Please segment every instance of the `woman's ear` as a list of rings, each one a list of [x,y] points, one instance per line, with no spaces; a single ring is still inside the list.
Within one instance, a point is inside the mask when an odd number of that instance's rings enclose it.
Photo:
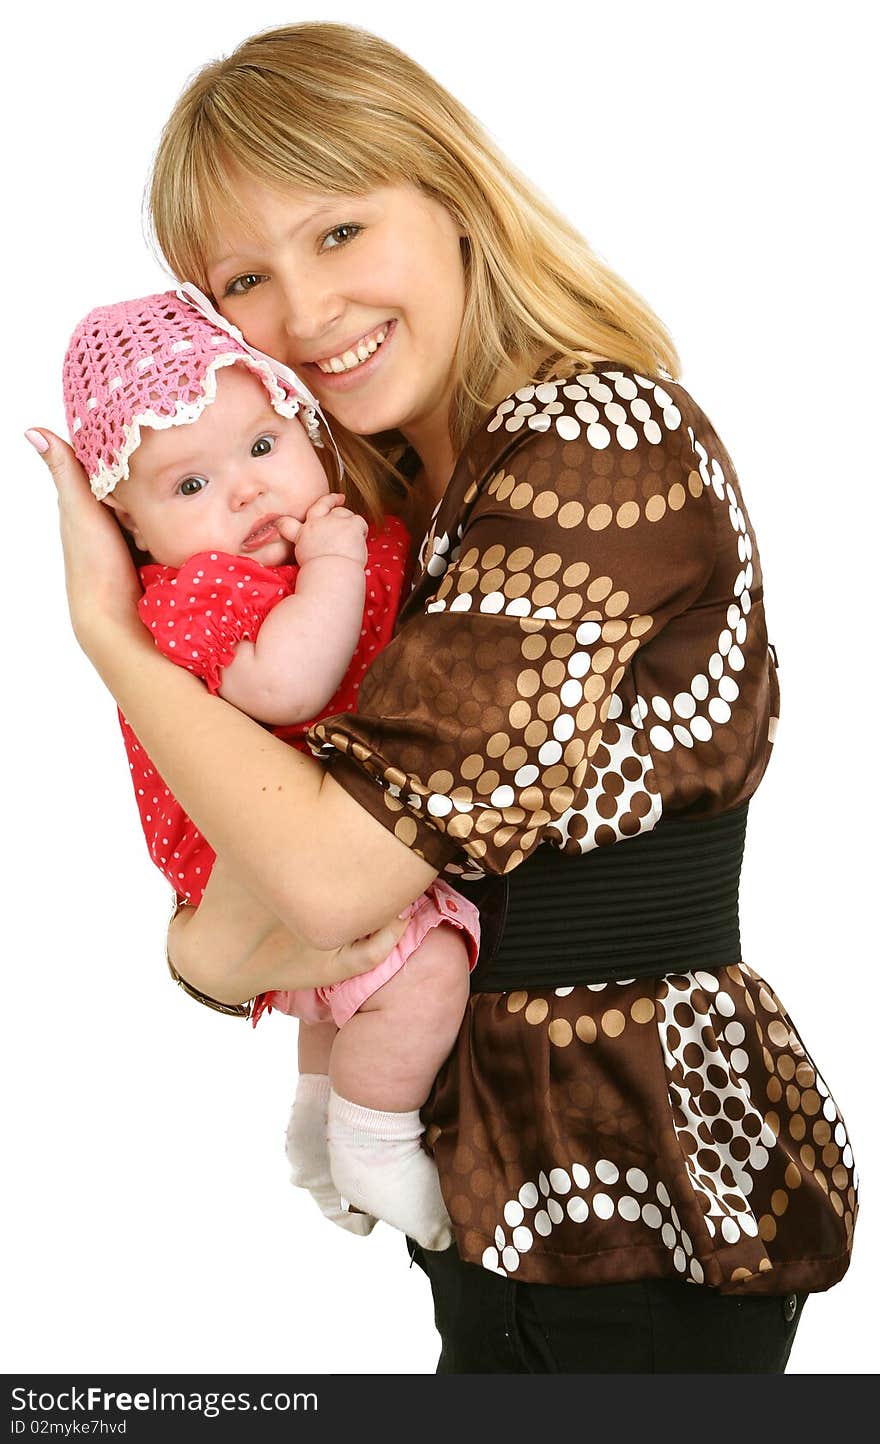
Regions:
[[[139,551],[146,552],[146,547],[143,538],[139,533],[133,517],[124,507],[119,499],[115,495],[111,494],[102,499],[104,504],[114,511],[122,527],[131,537]]]

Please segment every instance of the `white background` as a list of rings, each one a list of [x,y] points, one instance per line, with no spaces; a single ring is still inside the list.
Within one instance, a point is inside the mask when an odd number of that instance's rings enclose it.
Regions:
[[[853,1270],[838,1287],[807,1305],[791,1372],[871,1372],[876,1260],[876,865],[868,867],[876,819],[877,237],[868,233],[877,152],[867,4],[570,3],[324,4],[81,3],[15,6],[4,24],[4,149],[11,177],[4,207],[2,426],[7,516],[4,788],[8,899],[4,908],[7,1225],[3,1279],[10,1325],[6,1370],[431,1373],[437,1355],[428,1287],[390,1228],[356,1240],[323,1223],[310,1201],[287,1185],[282,1141],[295,1070],[293,1025],[276,1016],[253,1031],[191,1004],[166,978],[162,952],[168,889],[145,855],[112,702],[76,648],[67,621],[50,479],[20,433],[34,423],[63,430],[59,367],[70,329],[90,306],[164,287],[165,278],[141,235],[140,199],[159,128],[189,74],[261,27],[315,18],[363,22],[413,54],[478,114],[502,146],[669,323],[684,361],[683,381],[712,418],[732,453],[762,548],[771,634],[780,652],[784,712],[773,764],[752,810],[743,901],[745,956],[780,992],[846,1115],[865,1185]]]

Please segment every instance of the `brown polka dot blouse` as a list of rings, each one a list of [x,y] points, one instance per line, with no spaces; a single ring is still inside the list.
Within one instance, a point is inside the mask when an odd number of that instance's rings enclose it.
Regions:
[[[680,385],[610,362],[521,388],[498,406],[468,443],[434,517],[396,634],[362,682],[357,713],[325,719],[310,734],[340,784],[407,845],[455,881],[477,874],[510,874],[542,843],[575,855],[622,844],[670,819],[718,817],[748,801],[765,772],[779,709],[774,657],[767,639],[760,558],[733,464],[707,417]],[[846,1271],[857,1209],[857,1179],[846,1129],[827,1086],[775,994],[743,961],[728,967],[573,986],[473,994],[457,1043],[423,1111],[462,1258],[523,1281],[587,1285],[667,1275],[736,1293],[827,1289]]]

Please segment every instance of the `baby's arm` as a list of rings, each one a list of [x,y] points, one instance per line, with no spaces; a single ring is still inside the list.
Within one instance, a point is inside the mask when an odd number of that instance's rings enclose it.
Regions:
[[[338,688],[348,668],[362,628],[365,597],[366,521],[344,507],[342,497],[333,493],[313,504],[302,525],[289,517],[278,520],[279,531],[295,544],[299,572],[295,593],[275,606],[263,623],[254,642],[240,641],[233,660],[224,670],[219,695],[255,719],[274,725],[294,723],[312,718],[324,708]]]

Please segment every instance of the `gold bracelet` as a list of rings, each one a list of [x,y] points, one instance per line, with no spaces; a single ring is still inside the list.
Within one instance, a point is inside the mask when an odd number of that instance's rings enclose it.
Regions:
[[[234,1004],[221,1002],[191,985],[175,968],[166,947],[166,961],[171,977],[183,991],[200,1004],[225,1015],[250,1019],[254,1000],[244,1003]],[[169,924],[187,904],[175,899],[175,904]]]

